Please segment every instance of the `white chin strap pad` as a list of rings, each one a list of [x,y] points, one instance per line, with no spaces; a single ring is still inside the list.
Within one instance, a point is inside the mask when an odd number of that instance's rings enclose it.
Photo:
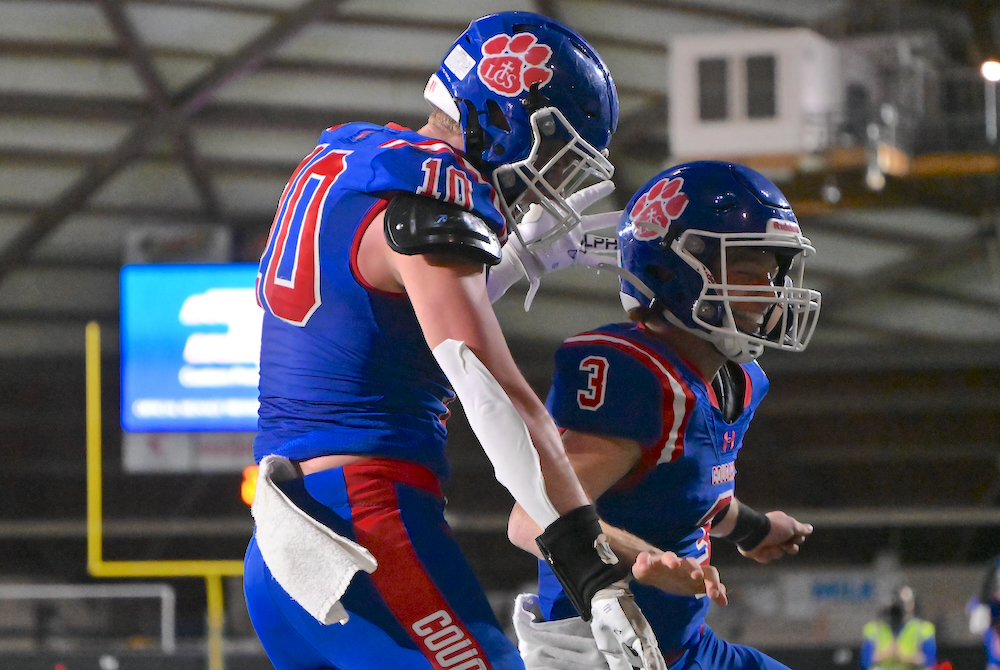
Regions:
[[[433,349],[434,356],[451,383],[462,404],[470,424],[494,468],[496,479],[505,487],[530,517],[543,529],[559,517],[545,491],[538,455],[533,445],[526,425],[500,384],[485,366],[463,342],[447,339]]]
[[[763,352],[763,345],[750,342],[742,338],[724,335],[720,336],[714,333],[710,333],[711,338],[707,338],[715,345],[715,348],[729,360],[738,364],[743,364],[751,362],[760,356]]]

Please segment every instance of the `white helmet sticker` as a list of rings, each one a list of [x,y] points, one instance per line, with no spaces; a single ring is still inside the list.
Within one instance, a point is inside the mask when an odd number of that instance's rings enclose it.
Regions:
[[[461,46],[456,45],[444,60],[443,65],[449,69],[459,80],[464,79],[467,74],[475,67],[476,62]]]

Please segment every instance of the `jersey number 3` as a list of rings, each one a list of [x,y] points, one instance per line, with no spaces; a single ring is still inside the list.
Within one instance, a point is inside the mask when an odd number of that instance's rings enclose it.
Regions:
[[[598,356],[588,356],[581,361],[579,369],[588,373],[587,384],[586,388],[577,391],[577,399],[579,407],[586,410],[597,410],[603,405],[605,400],[606,380],[609,363],[606,358]]]
[[[326,145],[322,145],[302,161],[284,190],[261,262],[258,291],[258,298],[263,306],[275,316],[293,325],[304,326],[321,302],[320,290],[318,238],[324,201],[330,188],[346,169],[346,158],[350,151],[329,150]]]

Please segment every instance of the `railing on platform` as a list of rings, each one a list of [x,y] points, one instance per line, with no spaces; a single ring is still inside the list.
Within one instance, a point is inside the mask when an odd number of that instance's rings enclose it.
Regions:
[[[80,600],[85,599],[134,599],[155,598],[160,600],[160,647],[164,654],[173,654],[176,650],[175,616],[176,608],[176,596],[173,587],[165,584],[107,584],[85,585],[61,584],[0,584],[0,601]]]

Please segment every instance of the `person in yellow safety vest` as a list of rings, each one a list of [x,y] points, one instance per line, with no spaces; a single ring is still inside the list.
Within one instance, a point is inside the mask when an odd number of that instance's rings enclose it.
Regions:
[[[863,629],[864,640],[860,656],[860,670],[929,670],[937,665],[937,652],[934,624],[914,616],[915,602],[913,590],[908,586],[902,586],[897,592],[892,603],[881,618],[868,622]]]

